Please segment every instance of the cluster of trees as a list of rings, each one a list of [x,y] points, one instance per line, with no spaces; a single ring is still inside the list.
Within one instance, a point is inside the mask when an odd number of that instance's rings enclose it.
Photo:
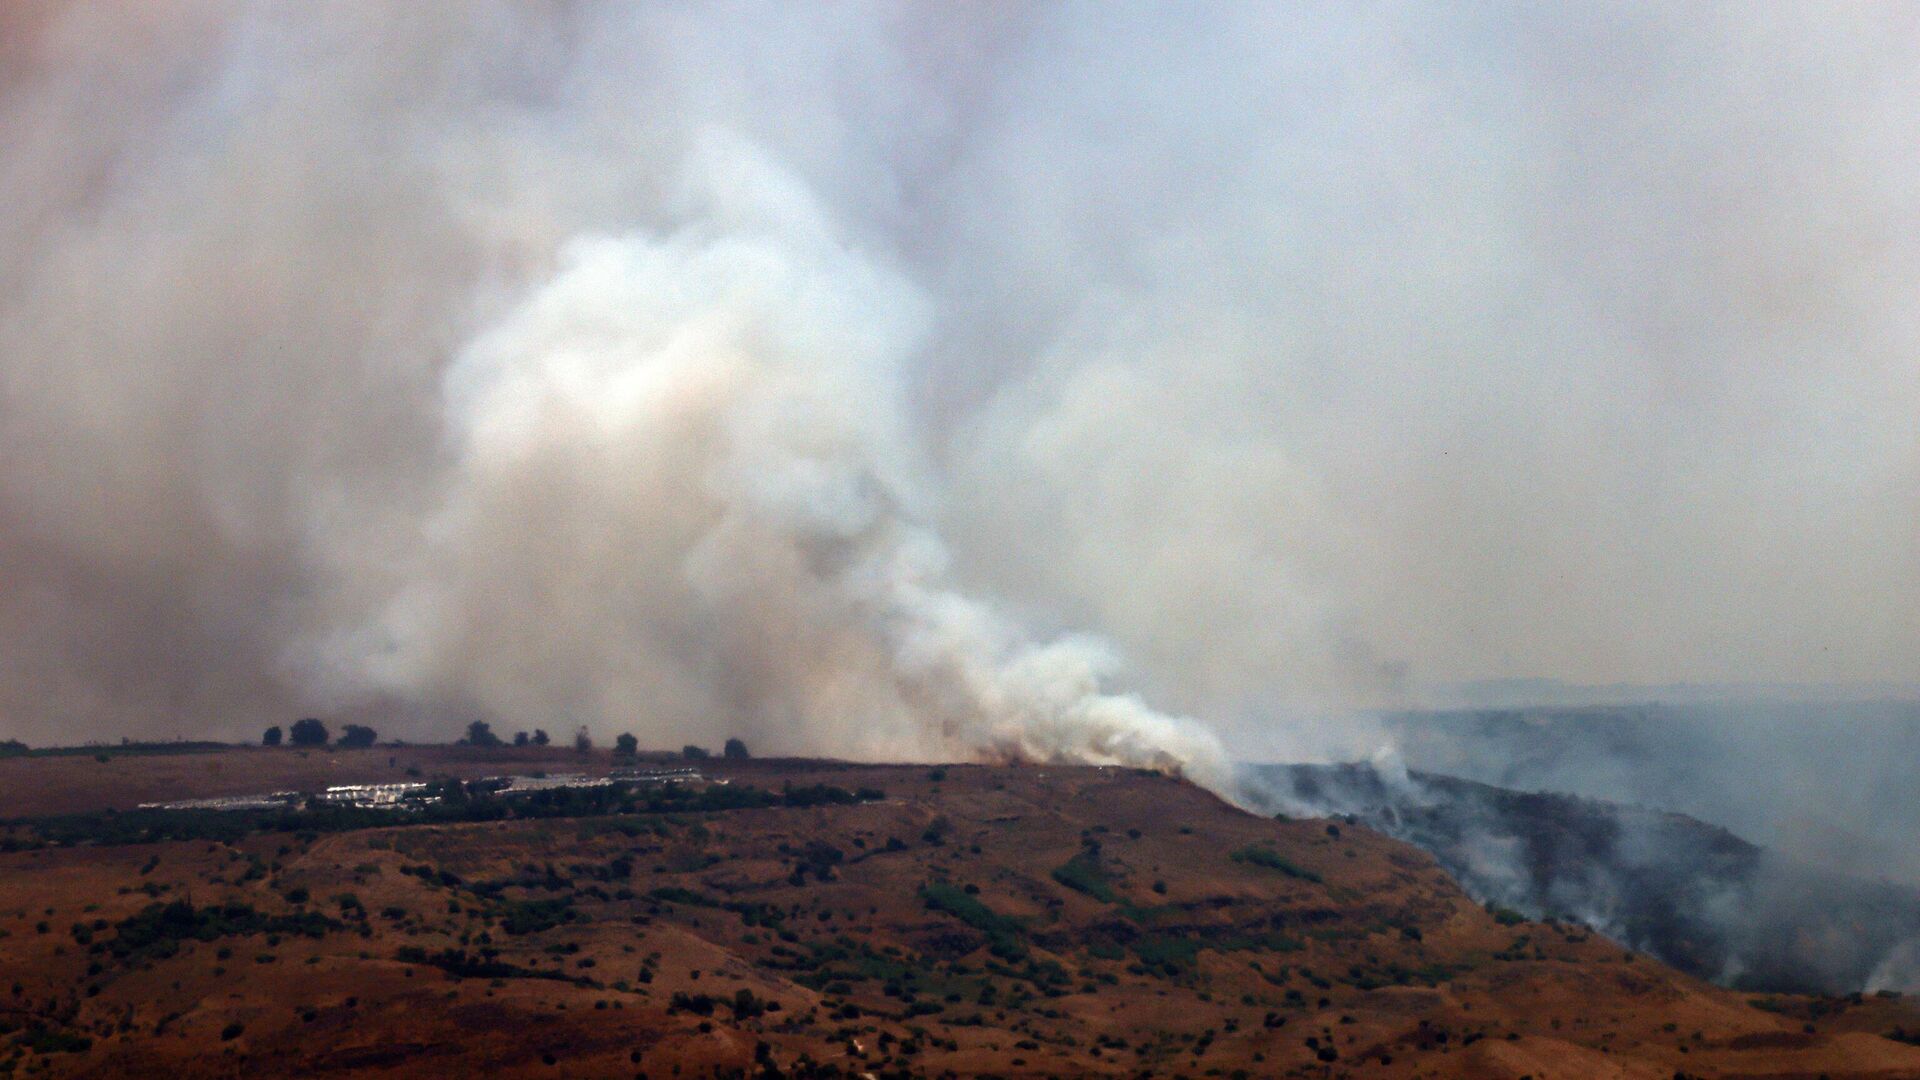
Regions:
[[[293,723],[289,732],[276,725],[265,730],[262,740],[263,746],[276,747],[288,743],[296,747],[315,747],[327,745],[332,737],[326,725],[318,718],[306,718]],[[507,745],[486,720],[475,720],[468,724],[466,734],[457,744],[485,748],[495,748]],[[372,728],[356,724],[347,724],[336,745],[348,748],[371,747],[379,737]],[[516,731],[511,740],[514,747],[549,746],[552,738],[542,728],[530,731]],[[614,752],[617,757],[632,758],[639,754],[639,741],[633,733],[622,733],[615,739]],[[747,760],[751,753],[740,738],[728,738],[721,755],[728,760]],[[583,726],[576,731],[574,745],[577,752],[586,753],[592,751],[593,743],[587,728]],[[705,748],[689,744],[681,751],[686,760],[708,760],[712,755]]]
[[[499,747],[506,744],[492,730],[488,722],[475,720],[468,725],[467,734],[459,744],[481,747]],[[531,733],[520,731],[513,734],[512,745],[516,747],[547,746],[552,740],[543,729],[534,729]],[[639,754],[639,739],[629,731],[616,736],[613,749],[616,757],[631,758]],[[724,745],[723,756],[730,760],[745,760],[751,756],[746,745],[740,738],[729,738]],[[586,727],[582,726],[575,731],[574,748],[583,755],[593,749],[592,737]],[[687,760],[706,760],[712,755],[703,748],[690,744],[681,751]]]
[[[722,756],[729,760],[745,760],[750,758],[750,753],[745,743],[737,737],[727,739],[723,747]],[[699,746],[690,744],[682,748],[682,756],[688,760],[709,760],[711,755],[709,751]]]
[[[491,748],[505,745],[502,739],[493,732],[488,722],[479,720],[469,723],[467,736],[461,740],[459,744]],[[552,738],[542,729],[534,729],[531,733],[524,731],[515,731],[511,744],[517,747],[536,746],[548,746]],[[577,730],[574,741],[575,749],[583,753],[591,750],[593,744],[588,730],[583,726]]]
[[[268,747],[277,747],[288,741],[295,747],[317,747],[327,745],[332,739],[331,733],[323,721],[316,718],[304,718],[291,725],[290,732],[285,732],[277,725],[267,728],[263,735],[262,744]],[[345,748],[362,748],[374,746],[378,738],[377,732],[369,727],[357,724],[347,724],[335,745]]]
[[[496,734],[492,732],[490,724],[485,721],[475,720],[468,725],[467,735],[459,742],[463,745],[468,745],[478,747],[497,747],[502,745],[502,741]]]

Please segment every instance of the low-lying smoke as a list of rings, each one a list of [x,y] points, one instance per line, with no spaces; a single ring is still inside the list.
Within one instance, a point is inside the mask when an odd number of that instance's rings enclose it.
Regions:
[[[1553,793],[1515,791],[1434,774],[1411,773],[1390,754],[1366,765],[1282,766],[1247,769],[1238,781],[1243,800],[1252,806],[1285,813],[1347,816],[1426,849],[1477,899],[1527,915],[1585,925],[1695,975],[1745,990],[1836,993],[1920,989],[1920,970],[1913,961],[1920,946],[1920,892],[1911,886],[1839,873],[1766,851],[1714,825],[1669,812]]]

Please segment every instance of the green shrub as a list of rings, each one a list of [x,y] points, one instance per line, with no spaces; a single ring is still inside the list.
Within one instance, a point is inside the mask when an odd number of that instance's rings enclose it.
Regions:
[[[520,901],[509,904],[504,913],[501,924],[506,933],[518,936],[542,932],[569,920],[573,916],[570,898],[533,901]]]
[[[1099,860],[1098,847],[1093,847],[1082,851],[1060,867],[1053,870],[1051,875],[1056,882],[1106,903],[1113,903],[1118,898],[1107,880]]]
[[[580,985],[591,985],[591,980],[567,976],[557,971],[544,971],[521,967],[500,961],[486,954],[490,949],[475,956],[462,949],[448,948],[431,954],[419,947],[408,946],[400,948],[395,958],[404,963],[435,967],[456,978],[506,979],[511,978],[543,979],[573,983]]]
[[[990,952],[1005,959],[1017,959],[1027,956],[1027,947],[1024,940],[1025,927],[1019,920],[1001,915],[974,896],[949,883],[937,882],[923,885],[919,892],[927,908],[949,914],[988,936]]]
[[[1287,876],[1319,884],[1324,880],[1319,874],[1293,863],[1268,847],[1250,844],[1233,852],[1231,857],[1234,862],[1256,866],[1277,871]]]
[[[1499,925],[1506,926],[1514,926],[1526,921],[1525,916],[1516,911],[1495,905],[1489,904],[1487,909]]]
[[[1131,944],[1133,951],[1148,968],[1156,969],[1168,974],[1176,974],[1189,968],[1195,963],[1200,946],[1198,942],[1186,937],[1154,934],[1141,937]]]
[[[301,934],[315,938],[341,926],[337,921],[312,912],[289,916],[265,916],[244,903],[235,902],[197,909],[189,902],[182,900],[163,905],[155,903],[115,925],[116,936],[107,947],[116,958],[131,959],[172,956],[177,951],[179,942],[190,940],[210,942],[223,937],[262,934]]]

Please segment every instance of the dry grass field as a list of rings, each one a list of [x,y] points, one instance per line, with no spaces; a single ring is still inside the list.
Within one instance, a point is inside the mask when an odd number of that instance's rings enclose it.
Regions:
[[[175,1077],[1088,1076],[1591,1078],[1920,1076],[1920,1048],[1885,1036],[1920,1029],[1920,1010],[1898,998],[1752,1000],[1690,979],[1575,926],[1519,921],[1471,902],[1424,854],[1354,825],[1251,817],[1186,783],[1153,774],[1101,768],[868,766],[792,761],[707,762],[729,791],[866,790],[859,802],[649,811],[431,822],[394,813],[391,824],[102,846],[39,846],[18,826],[0,879],[0,1075]],[[240,750],[166,756],[0,760],[0,816],[126,810],[143,801],[366,781],[572,769],[604,772],[611,761],[562,751],[384,748],[361,751]]]

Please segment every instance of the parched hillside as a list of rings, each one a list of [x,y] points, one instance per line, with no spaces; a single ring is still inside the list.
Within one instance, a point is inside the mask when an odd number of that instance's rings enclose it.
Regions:
[[[370,826],[321,816],[255,832],[107,846],[40,846],[35,826],[14,826],[0,880],[0,1074],[193,1077],[306,1075],[603,1077],[735,1075],[1497,1077],[1920,1077],[1920,1048],[1883,1036],[1920,1029],[1920,1011],[1900,999],[1752,999],[1713,988],[1572,926],[1529,922],[1473,904],[1424,853],[1360,827],[1252,817],[1177,779],[1107,768],[715,763],[724,796],[678,795],[473,813],[475,819]],[[388,751],[354,757],[328,779],[386,779]],[[232,752],[221,775],[299,758]],[[187,776],[211,763],[152,758]],[[7,762],[8,775],[46,762]]]

